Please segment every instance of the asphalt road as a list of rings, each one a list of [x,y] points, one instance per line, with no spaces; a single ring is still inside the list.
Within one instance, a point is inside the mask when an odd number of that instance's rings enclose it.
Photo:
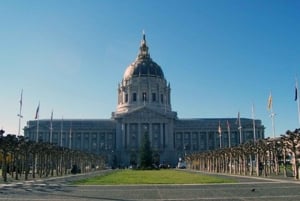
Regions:
[[[171,201],[191,201],[195,200],[222,201],[270,201],[268,200],[277,201],[300,200],[300,182],[292,179],[288,180],[268,179],[258,179],[246,177],[235,177],[240,182],[232,184],[216,184],[194,185],[131,185],[109,186],[78,186],[70,185],[69,182],[85,176],[77,175],[79,176],[47,180],[39,180],[32,182],[23,182],[8,184],[0,184],[0,200],[29,201],[39,200],[44,201],[69,200],[76,201],[97,201],[101,200],[110,201],[134,201],[138,200],[153,201],[160,201],[164,200]]]

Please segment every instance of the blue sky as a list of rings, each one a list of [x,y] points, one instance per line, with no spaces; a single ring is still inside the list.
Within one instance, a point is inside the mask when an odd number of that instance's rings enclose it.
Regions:
[[[162,67],[166,78],[170,82],[172,90],[172,109],[178,112],[179,118],[216,118],[237,117],[238,112],[245,118],[251,118],[251,106],[255,104],[255,118],[261,119],[266,128],[266,137],[272,136],[272,126],[267,107],[268,96],[272,91],[276,135],[280,135],[299,126],[297,115],[297,105],[294,99],[295,78],[300,78],[300,0],[227,0],[200,0],[178,1],[98,0],[48,0],[40,1],[0,0],[0,69],[1,79],[0,90],[2,95],[0,99],[0,126],[8,133],[17,133],[20,93],[23,88],[23,112],[22,127],[26,126],[26,121],[33,120],[38,103],[40,102],[40,119],[49,119],[53,108],[55,118],[102,119],[111,118],[111,112],[115,111],[117,102],[117,87],[127,66],[136,59],[143,29],[146,33],[146,37],[152,59]]]

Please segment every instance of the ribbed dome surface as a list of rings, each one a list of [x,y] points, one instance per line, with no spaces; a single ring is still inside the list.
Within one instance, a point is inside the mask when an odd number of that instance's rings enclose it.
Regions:
[[[156,77],[164,79],[164,74],[160,66],[156,63],[150,58],[150,54],[148,52],[148,48],[146,44],[145,35],[143,35],[143,39],[141,42],[140,50],[139,54],[137,58],[125,71],[124,76],[124,80],[128,80],[132,78],[133,77]]]
[[[140,60],[139,59],[129,66],[126,70],[124,74],[124,80],[128,80],[132,78],[133,77],[158,77],[164,79],[164,75],[162,70],[159,65],[154,62],[149,58],[148,59],[144,59]]]

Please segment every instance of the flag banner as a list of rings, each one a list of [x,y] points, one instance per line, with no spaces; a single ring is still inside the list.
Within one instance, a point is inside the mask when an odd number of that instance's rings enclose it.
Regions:
[[[39,104],[36,110],[35,119],[38,119],[39,115],[39,112],[40,104]]]
[[[255,108],[253,103],[251,109],[252,119],[255,119]]]
[[[23,90],[22,88],[20,100],[19,103],[20,103],[20,107],[22,107],[22,98],[23,94]]]
[[[72,122],[70,125],[69,134],[70,139],[71,138],[72,132]]]
[[[240,112],[238,112],[238,116],[236,122],[236,123],[238,126],[239,131],[242,127],[241,126]]]
[[[271,110],[272,106],[272,94],[270,93],[268,100],[267,109],[270,110]]]
[[[218,130],[220,136],[222,131],[221,128],[220,122],[219,120],[219,125]]]
[[[227,121],[227,125],[228,131],[230,129],[230,125],[228,119]]]
[[[240,113],[238,111],[237,118],[235,124],[238,124],[239,123]]]
[[[51,113],[50,126],[50,135],[53,135],[52,134],[53,126],[53,109]],[[52,140],[52,136],[51,137],[51,141]]]
[[[23,95],[23,90],[22,88],[19,102],[20,106],[20,110],[18,115],[16,115],[20,118],[23,118],[22,113],[22,104],[23,100],[22,102],[23,97],[22,99]],[[21,119],[20,121],[19,119],[19,125],[20,123]]]

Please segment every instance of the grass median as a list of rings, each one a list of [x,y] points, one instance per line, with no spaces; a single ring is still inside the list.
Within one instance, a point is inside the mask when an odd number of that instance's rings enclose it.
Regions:
[[[98,176],[91,178],[80,180],[73,183],[73,184],[78,185],[115,185],[138,184],[199,184],[220,183],[235,183],[237,182],[233,179],[224,178],[220,176],[211,176],[198,173],[195,172],[181,171],[173,169],[161,170],[129,170],[119,170],[113,171],[105,175]]]

